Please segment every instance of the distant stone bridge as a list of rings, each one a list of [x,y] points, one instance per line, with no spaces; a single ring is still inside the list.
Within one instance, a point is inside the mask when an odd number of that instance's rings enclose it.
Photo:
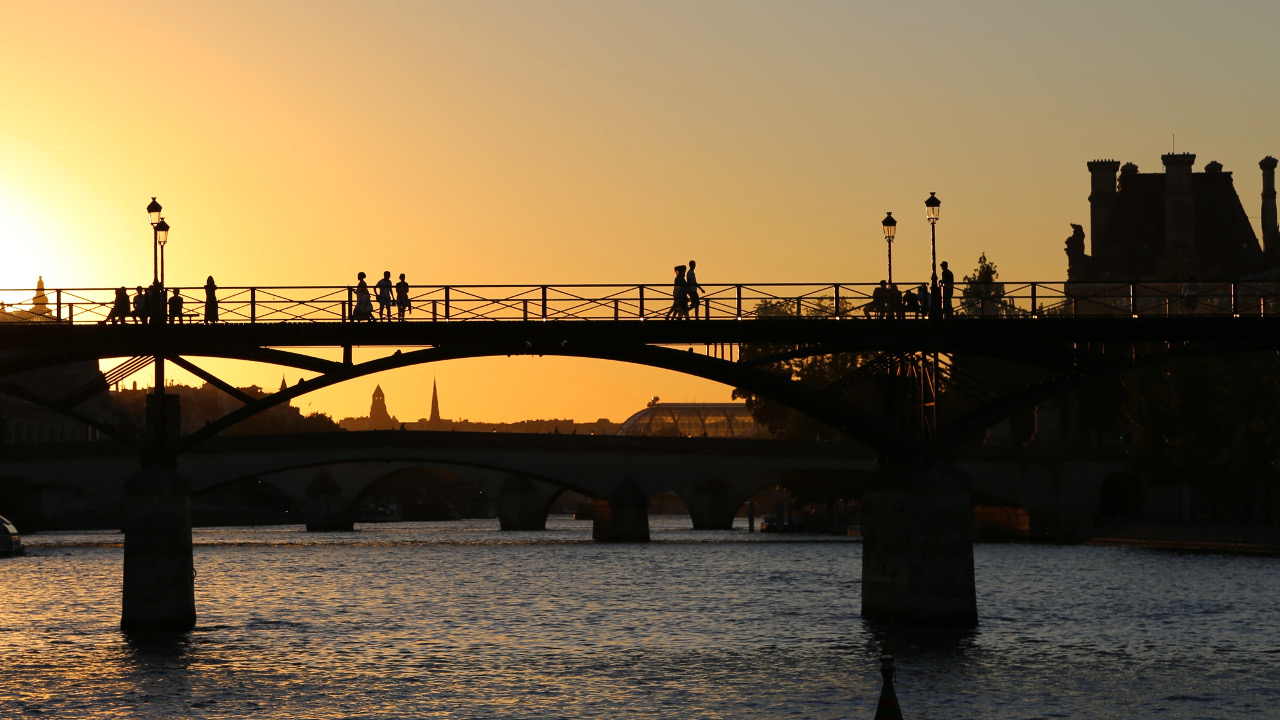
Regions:
[[[290,435],[236,436],[215,439],[178,456],[177,473],[189,481],[193,495],[245,479],[258,478],[285,493],[311,529],[350,528],[361,497],[380,481],[406,469],[428,467],[445,469],[477,484],[496,505],[503,529],[543,529],[551,503],[567,488],[618,507],[644,508],[648,498],[666,492],[675,492],[688,506],[696,529],[729,528],[739,507],[758,490],[785,481],[791,472],[874,472],[875,456],[853,453],[849,443],[798,443],[758,440],[399,431],[377,431]],[[42,450],[37,446],[7,449],[3,464],[5,476],[21,480],[29,490],[60,488],[97,507],[115,507],[122,503],[125,480],[139,471],[138,457],[124,448],[88,443]]]
[[[404,431],[377,431],[290,435],[232,436],[216,439],[179,457],[178,473],[189,480],[193,496],[244,479],[259,479],[286,494],[302,522],[315,529],[350,528],[362,498],[382,481],[408,469],[435,468],[446,470],[478,486],[495,505],[503,530],[544,529],[549,508],[561,493],[570,489],[609,505],[643,507],[645,499],[667,492],[676,493],[687,506],[695,529],[727,529],[744,502],[763,488],[787,482],[808,473],[836,473],[865,478],[877,469],[876,457],[854,444],[730,439]],[[974,488],[987,498],[1027,509],[1036,535],[1060,538],[1091,522],[1098,511],[1098,490],[1107,479],[1129,470],[1122,458],[1078,452],[1054,452],[1041,448],[1006,447],[969,449],[958,456],[955,464],[974,478]],[[138,458],[126,449],[103,442],[9,448],[0,455],[6,481],[21,480],[31,499],[49,517],[79,510],[114,511],[121,506],[125,479],[139,472]]]

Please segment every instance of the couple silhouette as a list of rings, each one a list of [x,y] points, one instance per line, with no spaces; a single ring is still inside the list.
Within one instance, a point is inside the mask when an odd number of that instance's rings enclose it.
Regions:
[[[674,267],[675,275],[672,292],[673,302],[671,308],[665,313],[665,319],[689,319],[691,309],[695,319],[698,315],[698,310],[701,305],[700,292],[704,289],[698,283],[696,277],[696,261],[690,260],[688,266],[678,265]]]

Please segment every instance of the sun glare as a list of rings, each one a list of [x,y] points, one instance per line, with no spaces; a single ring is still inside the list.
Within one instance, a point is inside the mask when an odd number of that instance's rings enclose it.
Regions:
[[[75,274],[80,262],[75,254],[67,251],[67,242],[61,237],[66,235],[59,221],[43,217],[39,208],[25,200],[21,194],[0,185],[0,246],[4,249],[5,261],[0,267],[0,290],[35,288],[38,278],[44,276],[46,284],[66,283],[66,278]],[[14,302],[13,293],[6,293],[0,300]]]
[[[39,249],[44,240],[31,214],[22,210],[15,201],[15,195],[0,191],[0,245],[4,248],[6,260],[0,267],[0,289],[25,288],[34,286],[39,271],[32,275],[32,266],[33,256],[44,255]]]

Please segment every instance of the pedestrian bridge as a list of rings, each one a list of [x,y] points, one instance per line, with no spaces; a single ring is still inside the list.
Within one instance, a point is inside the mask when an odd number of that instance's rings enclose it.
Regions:
[[[1180,283],[1003,283],[957,287],[955,318],[930,318],[894,311],[865,312],[875,285],[851,283],[707,285],[696,321],[665,318],[672,301],[667,286],[629,285],[424,286],[413,289],[414,312],[403,322],[352,322],[350,287],[219,288],[219,322],[213,324],[105,323],[111,308],[111,289],[59,289],[44,291],[0,291],[26,300],[5,308],[11,322],[0,322],[0,390],[69,415],[111,436],[115,430],[76,412],[76,406],[109,382],[154,363],[161,386],[165,359],[225,390],[245,405],[179,441],[173,449],[181,454],[254,414],[327,386],[387,370],[443,360],[506,355],[557,355],[636,363],[701,377],[777,401],[819,420],[887,456],[917,456],[1097,376],[1188,353],[1272,350],[1280,348],[1280,283],[1205,283],[1190,289]],[[1034,377],[1000,377],[1008,387],[983,388],[984,405],[963,416],[930,420],[924,431],[907,423],[901,408],[912,403],[933,406],[931,393],[953,380],[939,375],[939,358],[993,357],[1036,366],[1044,371]],[[249,398],[196,364],[201,356],[269,363],[313,373],[312,377],[262,399]],[[46,397],[6,378],[30,369],[111,358],[126,358],[98,384],[59,398]],[[838,353],[879,354],[881,361],[860,363],[822,389],[770,371],[770,363]],[[921,386],[887,408],[854,406],[840,397],[844,391],[875,376],[878,371]],[[353,347],[386,347],[389,355],[357,363],[351,357]],[[341,349],[342,361],[310,355],[313,348]],[[203,294],[203,288],[176,289],[180,293]]]
[[[1259,281],[1198,283],[1141,281],[1089,282],[1004,281],[997,283],[959,283],[953,292],[958,314],[998,318],[1126,314],[1145,317],[1188,314],[1237,316],[1280,313],[1280,282]],[[674,302],[672,284],[629,284],[429,285],[412,286],[404,318],[393,306],[393,320],[411,323],[490,321],[612,321],[665,319]],[[875,302],[877,283],[768,283],[700,284],[699,304],[692,314],[696,319],[801,318],[876,319],[888,317],[893,309],[908,310],[893,302]],[[355,322],[352,311],[358,294],[357,286],[228,286],[214,289],[217,323],[250,324]],[[87,325],[116,321],[128,324],[142,321],[129,315],[113,320],[114,288],[33,289],[0,289],[0,323],[52,322]],[[205,287],[166,287],[165,292],[181,296],[183,312],[173,322],[204,321],[208,295]],[[931,284],[926,280],[899,284],[902,291]]]

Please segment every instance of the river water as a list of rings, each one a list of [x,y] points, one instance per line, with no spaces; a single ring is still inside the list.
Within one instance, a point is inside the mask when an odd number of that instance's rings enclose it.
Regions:
[[[122,556],[121,535],[109,532],[28,535],[28,556],[0,561],[0,718],[872,718],[880,685],[877,657],[885,650],[898,656],[897,694],[907,718],[1280,718],[1280,559],[1102,547],[980,544],[975,547],[980,625],[970,632],[906,632],[870,626],[859,615],[861,545],[848,539],[690,531],[687,518],[651,518],[654,543],[608,546],[590,542],[590,524],[553,516],[544,533],[501,533],[495,521],[362,525],[352,534],[307,534],[299,527],[196,529],[198,628],[183,639],[159,643],[130,640],[118,630]]]

